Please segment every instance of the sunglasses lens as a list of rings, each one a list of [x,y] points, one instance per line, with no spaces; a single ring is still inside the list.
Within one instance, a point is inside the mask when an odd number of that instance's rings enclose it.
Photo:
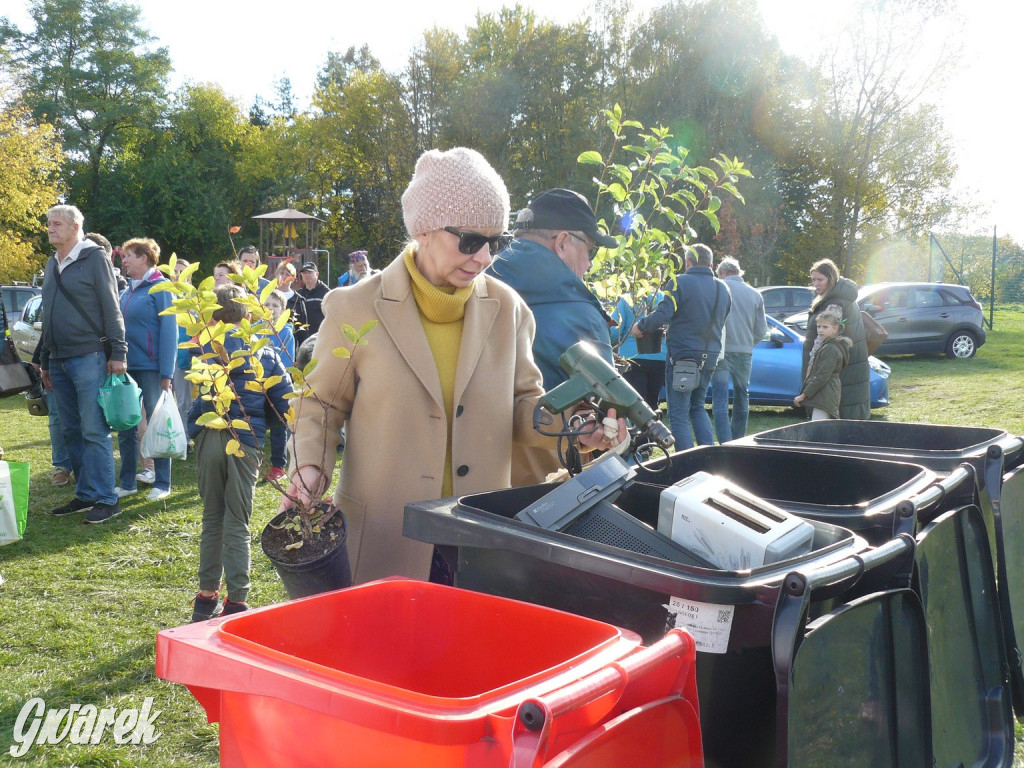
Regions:
[[[509,233],[504,233],[489,240],[489,248],[491,256],[498,254],[510,245],[512,237]]]
[[[471,255],[477,253],[485,244],[489,244],[489,239],[482,235],[475,233],[459,233],[459,244],[458,248],[460,252],[467,255]]]

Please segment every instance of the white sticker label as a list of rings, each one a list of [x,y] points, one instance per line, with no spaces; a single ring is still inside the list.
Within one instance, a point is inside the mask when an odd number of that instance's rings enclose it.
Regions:
[[[732,623],[736,606],[705,603],[672,596],[666,608],[669,612],[674,627],[686,629],[694,638],[697,650],[708,653],[723,654],[727,652]]]

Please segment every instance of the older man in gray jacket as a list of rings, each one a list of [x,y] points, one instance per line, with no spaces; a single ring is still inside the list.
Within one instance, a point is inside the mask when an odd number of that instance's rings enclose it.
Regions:
[[[723,257],[717,269],[717,275],[728,286],[732,300],[732,309],[727,318],[723,359],[719,361],[712,379],[712,411],[716,434],[719,444],[743,437],[746,431],[749,411],[749,387],[753,347],[761,341],[767,329],[763,299],[760,292],[745,283],[738,261],[731,257]],[[731,379],[733,390],[733,405],[731,421],[729,414],[729,383]]]
[[[44,387],[55,394],[76,482],[76,495],[67,503],[52,510],[52,514],[61,516],[85,511],[85,522],[102,523],[120,514],[119,498],[115,490],[114,460],[110,430],[97,400],[98,392],[108,374],[125,374],[127,348],[112,264],[102,248],[83,236],[83,216],[77,207],[59,204],[47,212],[47,234],[55,252],[47,264],[42,290],[43,328],[40,355],[40,374]]]

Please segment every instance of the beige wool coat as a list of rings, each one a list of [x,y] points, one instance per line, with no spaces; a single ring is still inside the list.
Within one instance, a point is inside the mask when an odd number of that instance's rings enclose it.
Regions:
[[[332,290],[323,301],[324,317],[313,354],[318,363],[307,381],[327,407],[308,397],[297,401],[293,468],[314,464],[330,478],[335,464],[339,427],[346,427],[346,445],[334,499],[348,518],[348,549],[355,584],[391,575],[427,579],[433,546],[402,536],[404,504],[440,498],[448,427],[438,374],[413,295],[409,272],[400,256],[382,271],[350,287]],[[455,384],[452,435],[452,493],[459,495],[509,487],[513,443],[553,447],[555,442],[533,430],[533,408],[543,392],[541,375],[531,355],[536,322],[528,307],[512,289],[487,275],[479,276],[466,306]],[[355,347],[343,334],[342,323],[358,328],[369,319],[380,322],[365,338],[366,344]],[[351,358],[339,358],[331,351],[342,346],[351,350]]]

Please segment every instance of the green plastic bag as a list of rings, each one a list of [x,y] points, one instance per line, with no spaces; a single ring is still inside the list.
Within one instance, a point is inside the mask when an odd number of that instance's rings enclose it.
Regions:
[[[27,521],[29,490],[29,465],[25,463],[9,462],[0,460],[0,545],[9,544],[20,540],[24,533]]]
[[[126,373],[119,375],[110,374],[99,390],[98,401],[107,422],[111,429],[118,431],[128,430],[138,425],[141,421],[142,409],[141,401],[142,393],[136,382]]]

